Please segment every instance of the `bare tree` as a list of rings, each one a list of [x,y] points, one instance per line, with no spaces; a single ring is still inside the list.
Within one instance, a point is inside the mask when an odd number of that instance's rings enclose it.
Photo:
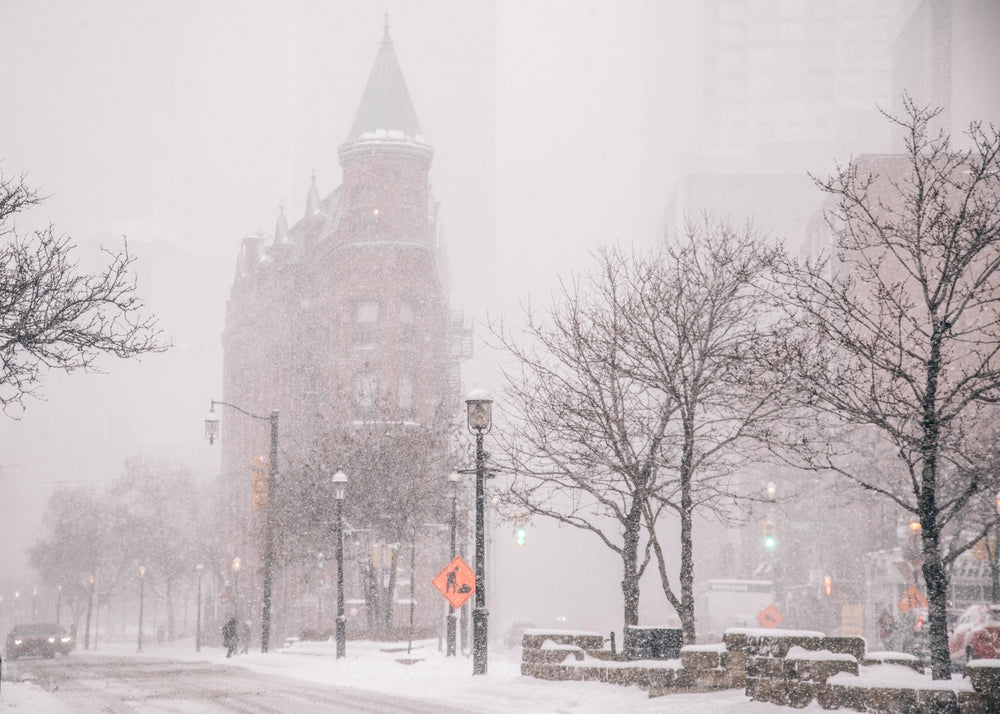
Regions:
[[[503,499],[512,510],[526,511],[590,533],[621,559],[624,625],[638,625],[639,582],[651,558],[651,542],[644,528],[644,515],[651,496],[660,486],[663,438],[677,405],[670,394],[650,391],[637,377],[629,345],[634,333],[633,320],[636,285],[630,262],[614,249],[600,251],[594,273],[564,284],[548,312],[540,313],[527,306],[522,336],[499,321],[492,326],[493,337],[513,362],[505,371],[504,403],[511,428],[495,431],[501,455],[498,460],[510,480]]]
[[[72,254],[73,245],[69,238],[55,234],[51,226],[28,237],[19,235],[13,221],[16,214],[40,202],[40,196],[20,179],[8,179],[0,175],[0,290],[0,401],[5,411],[23,409],[25,396],[38,396],[43,371],[47,369],[96,371],[96,359],[106,352],[124,358],[164,350],[155,318],[142,315],[142,302],[136,297],[131,268],[135,258],[128,252],[127,243],[117,252],[103,250],[110,261],[97,273],[82,272]]]
[[[817,184],[837,202],[827,218],[836,239],[835,253],[787,267],[782,281],[791,294],[791,317],[801,336],[789,354],[807,411],[826,413],[826,425],[878,429],[894,445],[898,457],[894,476],[885,478],[849,467],[828,444],[821,449],[800,439],[796,455],[802,465],[833,469],[918,516],[921,526],[922,570],[928,593],[933,678],[950,677],[946,619],[947,563],[974,543],[954,543],[947,554],[942,549],[942,531],[992,485],[982,469],[976,468],[968,437],[978,419],[996,419],[991,407],[1000,396],[1000,133],[975,122],[969,128],[970,149],[954,149],[947,134],[931,132],[930,125],[940,110],[920,107],[904,96],[905,112],[901,117],[886,116],[905,133],[905,154],[854,162]]]
[[[759,442],[766,439],[786,409],[783,372],[772,364],[757,362],[755,346],[776,330],[774,305],[762,288],[783,252],[780,247],[766,245],[749,224],[740,230],[705,216],[698,222],[689,220],[682,234],[639,262],[634,273],[637,297],[631,317],[630,361],[646,391],[677,407],[664,439],[675,448],[663,453],[662,465],[670,476],[661,478],[644,506],[664,594],[680,617],[686,643],[695,642],[693,517],[697,510],[728,518],[736,501],[756,496],[734,477],[758,450]],[[664,506],[680,519],[678,550],[680,559],[677,588],[672,584],[655,524]]]
[[[283,484],[278,508],[281,535],[280,544],[286,560],[303,561],[319,547],[325,555],[333,553],[337,509],[330,477],[341,467],[350,479],[342,517],[351,536],[347,540],[345,556],[358,564],[367,609],[369,630],[373,636],[393,628],[394,593],[400,553],[426,524],[444,522],[446,502],[440,496],[452,465],[446,462],[448,431],[445,422],[429,426],[408,422],[368,421],[332,427],[314,440],[292,478]]]

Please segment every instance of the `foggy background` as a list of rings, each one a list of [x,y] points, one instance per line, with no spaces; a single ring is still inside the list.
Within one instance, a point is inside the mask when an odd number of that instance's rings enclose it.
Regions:
[[[107,375],[47,375],[44,401],[30,401],[20,420],[0,419],[0,590],[31,585],[25,550],[34,539],[47,498],[61,483],[113,481],[127,458],[140,453],[182,462],[207,481],[217,476],[220,452],[204,439],[203,422],[211,398],[221,398],[221,331],[239,243],[245,235],[273,232],[281,203],[290,225],[302,217],[312,172],[324,197],[341,182],[336,150],[348,131],[382,37],[383,13],[388,11],[393,43],[424,134],[435,150],[431,177],[447,231],[452,307],[476,319],[479,337],[488,314],[514,313],[528,296],[545,302],[559,275],[589,265],[587,250],[605,241],[645,246],[676,227],[682,211],[709,208],[739,220],[752,213],[763,228],[796,240],[795,226],[819,204],[805,171],[827,172],[854,153],[899,150],[874,104],[891,108],[901,86],[934,88],[941,61],[929,51],[938,41],[914,45],[896,41],[927,4],[909,0],[827,3],[743,0],[676,1],[340,0],[170,2],[0,0],[0,49],[6,71],[0,96],[0,166],[7,178],[22,174],[49,199],[18,220],[21,230],[50,223],[79,243],[82,258],[103,244],[115,249],[125,234],[138,260],[139,288],[175,348],[134,362],[102,361]],[[607,628],[620,618],[620,573],[598,542],[534,522],[527,547],[514,552],[504,530],[497,537],[490,574],[504,619],[534,619],[541,627],[559,614],[539,596],[567,609],[568,626]],[[948,88],[918,101],[948,101],[952,126],[1000,118],[995,76],[1000,2],[955,0],[950,32]],[[815,31],[829,34],[834,76],[808,72],[816,41],[790,23],[723,23],[748,12],[772,18],[825,5],[838,9]],[[477,356],[463,369],[464,386],[496,389],[490,354],[477,345]],[[788,193],[763,199],[751,190],[763,173],[779,176]],[[727,68],[751,77],[744,101],[726,89]],[[743,53],[725,49],[732,29],[748,32]],[[594,601],[606,604],[608,622],[591,620]],[[561,566],[577,559],[585,544],[587,568]],[[575,605],[581,586],[592,593],[589,606]]]

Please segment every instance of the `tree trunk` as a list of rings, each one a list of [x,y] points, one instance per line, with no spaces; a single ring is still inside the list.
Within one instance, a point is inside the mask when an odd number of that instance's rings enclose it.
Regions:
[[[640,592],[637,568],[639,536],[642,512],[640,499],[635,498],[624,522],[625,528],[622,553],[623,571],[622,589],[624,608],[624,626],[638,625],[638,609]]]
[[[988,538],[984,538],[987,542],[987,551],[991,575],[991,602],[994,604],[1000,604],[1000,562],[998,554],[1000,550],[1000,522],[995,527],[994,543],[992,550],[988,546]]]
[[[680,516],[681,520],[680,539],[681,560],[679,577],[680,589],[680,607],[678,612],[683,632],[684,644],[695,644],[696,640],[694,602],[693,520],[692,473],[694,454],[694,440],[693,419],[686,418],[684,426],[684,442],[680,472],[681,492],[681,503]]]
[[[929,616],[929,644],[931,655],[932,679],[937,680],[950,680],[950,660],[947,629],[947,575],[941,558],[939,538],[938,511],[936,500],[936,469],[941,427],[937,407],[937,388],[941,356],[941,341],[944,329],[939,320],[935,320],[927,363],[926,386],[922,404],[922,440],[921,449],[922,467],[918,509],[920,519],[923,562],[922,570],[926,584]]]
[[[165,600],[165,604],[167,612],[167,641],[173,641],[176,639],[175,630],[176,625],[175,616],[175,610],[173,596],[173,579],[169,577],[166,583]]]

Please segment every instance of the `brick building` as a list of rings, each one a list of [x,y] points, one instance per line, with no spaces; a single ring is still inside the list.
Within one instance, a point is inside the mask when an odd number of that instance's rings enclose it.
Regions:
[[[374,567],[393,570],[391,582],[398,587],[396,560],[411,539],[426,539],[405,516],[419,510],[419,481],[448,468],[446,432],[461,404],[458,375],[468,334],[456,326],[449,309],[442,235],[429,177],[434,150],[424,139],[386,26],[373,68],[348,136],[338,149],[344,177],[339,188],[322,198],[313,177],[303,216],[290,227],[282,209],[273,236],[250,236],[242,242],[226,314],[222,400],[260,417],[279,411],[278,477],[267,507],[277,504],[282,525],[276,557],[272,641],[313,625],[324,630],[322,602],[334,603],[330,476],[341,466],[351,478],[344,511],[348,526],[345,583],[348,600],[364,603],[365,579]],[[227,411],[222,421],[222,564],[240,556],[244,618],[259,618],[261,555],[266,508],[251,503],[253,457],[268,453],[269,424]],[[438,615],[438,599],[418,591],[388,594],[391,601],[416,595],[425,624]],[[347,615],[364,620],[362,604]],[[379,503],[390,503],[388,512],[373,513]],[[405,509],[402,517],[394,517],[393,507]],[[396,554],[383,562],[380,553]]]

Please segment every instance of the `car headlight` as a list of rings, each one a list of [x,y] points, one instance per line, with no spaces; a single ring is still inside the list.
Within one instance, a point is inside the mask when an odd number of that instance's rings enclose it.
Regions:
[[[50,636],[48,639],[48,641],[50,644],[54,644],[55,642],[55,638],[54,636]]]
[[[22,639],[15,639],[14,642],[14,644],[19,646],[24,643]]]
[[[69,636],[66,636],[62,637],[61,642],[64,644],[71,642],[71,637]]]

